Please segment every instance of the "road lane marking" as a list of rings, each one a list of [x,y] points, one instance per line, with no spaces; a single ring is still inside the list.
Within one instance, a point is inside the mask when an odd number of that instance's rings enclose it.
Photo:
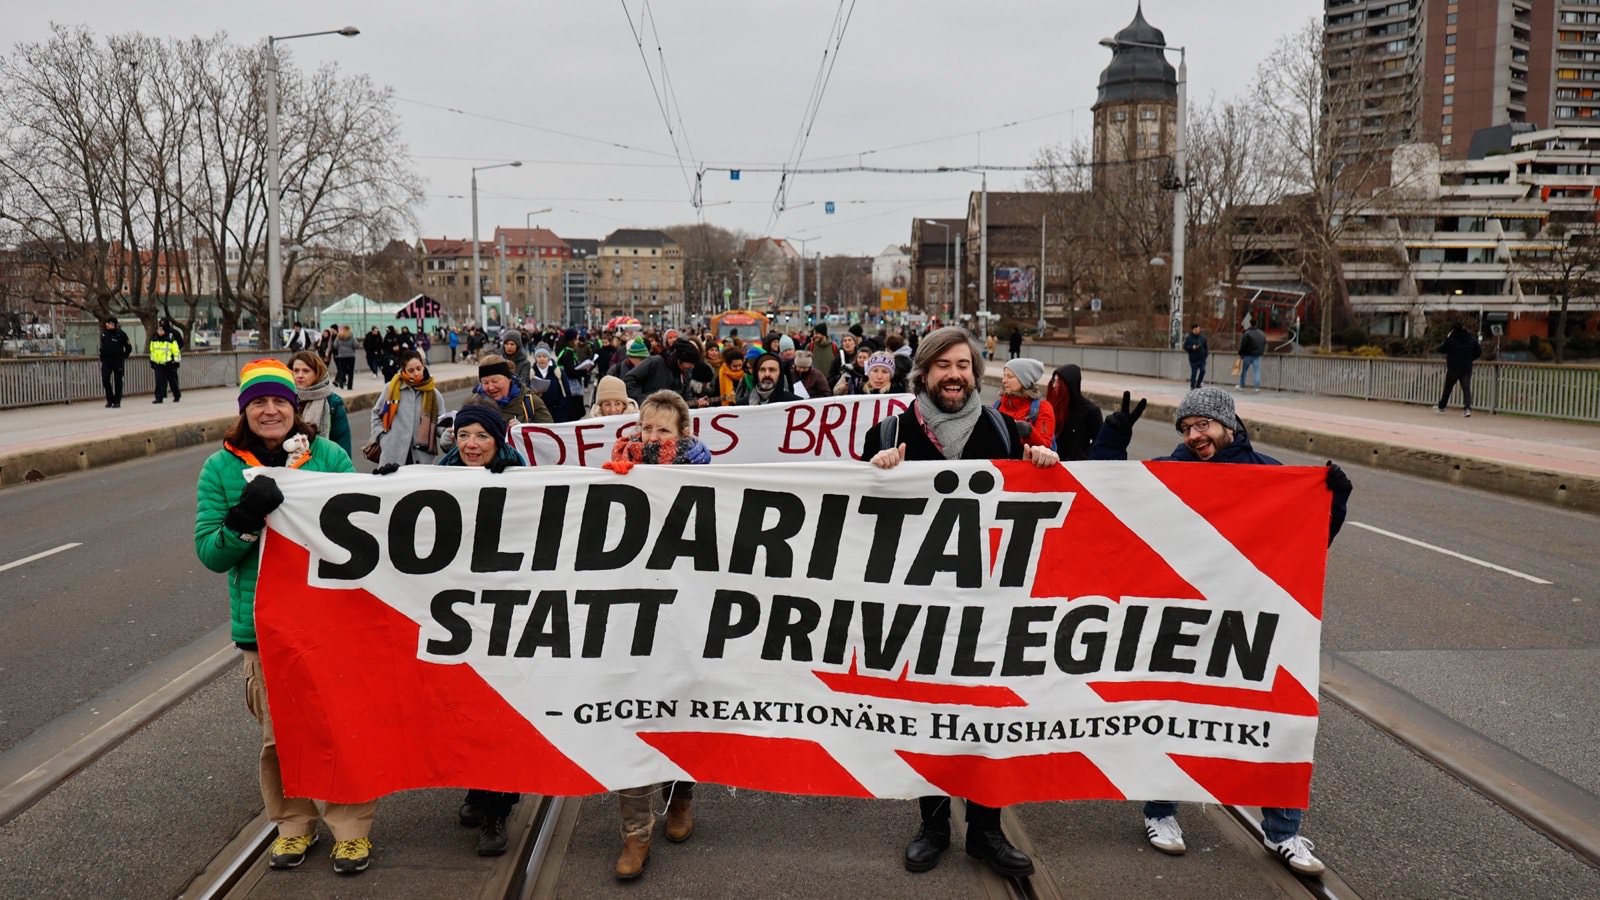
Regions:
[[[81,546],[81,541],[62,545],[55,548],[26,557],[4,565],[0,565],[0,573],[61,552]]]
[[[1360,522],[1351,521],[1347,524],[1403,542],[1407,543],[1486,568],[1516,577],[1539,585],[1549,585],[1553,582],[1532,575],[1485,561],[1454,551]]]

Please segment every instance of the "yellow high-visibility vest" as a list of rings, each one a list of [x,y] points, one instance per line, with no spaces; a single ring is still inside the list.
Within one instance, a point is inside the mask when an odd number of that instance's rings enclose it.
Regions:
[[[156,338],[150,342],[149,353],[152,364],[161,365],[180,362],[181,358],[181,352],[176,340]]]

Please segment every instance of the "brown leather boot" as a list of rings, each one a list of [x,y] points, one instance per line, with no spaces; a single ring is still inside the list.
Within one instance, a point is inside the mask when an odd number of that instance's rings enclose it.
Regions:
[[[620,880],[631,880],[639,877],[649,858],[651,846],[649,839],[626,835],[623,849],[617,860],[615,867],[615,877]]]
[[[694,827],[692,808],[692,796],[685,791],[675,792],[668,805],[665,832],[667,839],[675,843],[684,841],[692,834]]]

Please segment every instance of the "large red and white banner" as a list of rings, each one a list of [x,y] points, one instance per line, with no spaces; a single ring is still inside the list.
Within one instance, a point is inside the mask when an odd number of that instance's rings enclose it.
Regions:
[[[908,394],[854,395],[758,406],[735,406],[690,410],[694,433],[708,447],[716,463],[752,463],[855,460],[868,431],[876,422],[907,409],[913,398]],[[574,465],[598,467],[608,460],[614,442],[638,423],[637,413],[552,424],[518,424],[510,430],[509,440],[533,466]]]
[[[1329,499],[1322,469],[1169,463],[1078,463],[1041,470],[1020,462],[907,463],[887,473],[862,463],[636,467],[626,476],[571,465],[506,471],[409,467],[387,477],[272,470],[287,500],[270,518],[256,600],[257,627],[286,789],[293,795],[355,802],[410,788],[449,786],[578,795],[678,778],[792,793],[901,798],[944,792],[993,805],[1061,799],[1163,799],[1296,807],[1307,805],[1318,712],[1318,656]]]

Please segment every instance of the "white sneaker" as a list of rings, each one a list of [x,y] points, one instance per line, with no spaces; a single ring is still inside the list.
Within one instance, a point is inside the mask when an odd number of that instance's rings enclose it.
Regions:
[[[1298,834],[1280,843],[1263,838],[1265,847],[1280,858],[1287,866],[1297,873],[1310,876],[1319,876],[1325,871],[1325,865],[1311,853],[1315,845],[1309,840]]]
[[[1173,815],[1159,818],[1144,818],[1150,845],[1164,854],[1177,856],[1186,853],[1186,846],[1183,840],[1181,827]]]
[[[1436,414],[1444,414],[1444,408],[1435,406],[1430,409]]]
[[[1472,413],[1470,409],[1466,409],[1463,414],[1464,417],[1471,417]]]

